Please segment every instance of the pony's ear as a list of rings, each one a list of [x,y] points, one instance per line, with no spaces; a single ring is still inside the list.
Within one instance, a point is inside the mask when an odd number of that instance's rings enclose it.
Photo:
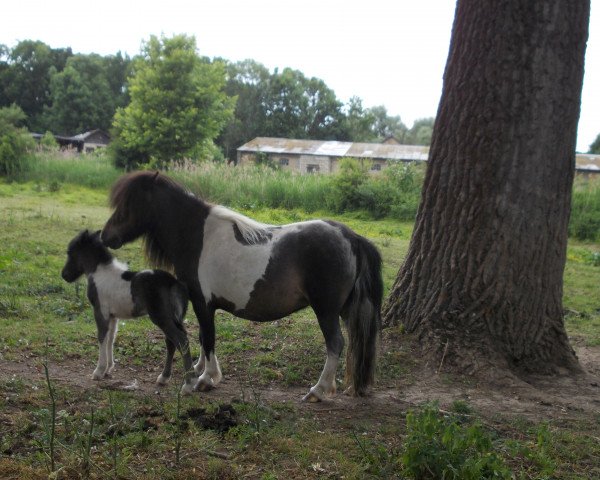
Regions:
[[[152,179],[152,181],[155,181],[157,178],[160,172],[157,170],[154,175]]]
[[[97,230],[91,235],[94,237],[99,239],[100,238],[101,230]]]

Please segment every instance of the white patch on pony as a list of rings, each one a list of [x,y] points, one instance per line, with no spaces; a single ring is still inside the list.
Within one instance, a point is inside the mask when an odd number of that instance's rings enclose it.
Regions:
[[[211,207],[210,214],[223,220],[227,220],[236,224],[242,236],[247,243],[252,244],[256,244],[260,242],[264,235],[268,233],[267,229],[273,225],[264,224],[233,211],[223,206],[218,205]]]
[[[134,306],[130,288],[130,282],[123,279],[122,275],[127,269],[126,265],[114,259],[112,263],[104,265],[100,263],[95,272],[90,275],[96,288],[102,316],[107,319],[112,316],[124,319],[132,318]]]
[[[336,392],[336,385],[335,376],[339,359],[338,355],[329,353],[327,357],[324,368],[316,385],[314,385],[303,399],[303,401],[307,401],[311,402],[324,400],[328,397],[333,396]]]
[[[214,206],[205,220],[203,246],[198,268],[198,276],[203,294],[207,302],[214,296],[232,302],[237,311],[246,307],[256,282],[264,276],[274,247],[278,241],[291,232],[296,232],[304,226],[315,223],[331,226],[320,220],[296,223],[269,230],[271,237],[262,243],[251,243],[249,239],[263,239],[267,226],[223,207]],[[235,237],[233,224],[237,225],[244,238],[251,245],[242,245]]]
[[[217,357],[214,352],[210,355],[210,359],[206,360],[206,365],[203,373],[198,379],[195,388],[197,390],[203,391],[206,387],[211,388],[217,385],[222,379],[222,374]]]
[[[118,328],[118,322],[116,318],[110,318],[108,321],[108,330],[102,342],[99,346],[99,356],[97,366],[92,375],[93,380],[99,380],[110,374],[114,368],[113,346]]]

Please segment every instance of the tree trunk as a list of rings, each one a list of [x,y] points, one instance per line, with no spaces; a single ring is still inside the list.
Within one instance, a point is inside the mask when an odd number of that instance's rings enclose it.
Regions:
[[[438,110],[421,202],[409,250],[384,309],[384,325],[403,323],[409,332],[415,332],[427,351],[448,368],[472,374],[492,369],[519,374],[582,371],[569,343],[563,323],[562,292],[577,131],[589,17],[589,0],[505,0],[494,2],[458,0],[441,101]]]

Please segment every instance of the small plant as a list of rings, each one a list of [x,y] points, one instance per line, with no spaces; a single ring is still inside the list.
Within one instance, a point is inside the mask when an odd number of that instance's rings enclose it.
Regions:
[[[50,400],[50,404],[49,417],[45,423],[46,437],[47,446],[49,451],[50,465],[50,474],[56,471],[55,459],[55,445],[56,423],[56,407],[55,390],[51,383],[49,374],[47,358],[48,356],[48,339],[46,339],[46,359],[43,363],[44,372]]]
[[[404,452],[401,459],[407,474],[416,479],[454,479],[458,480],[501,479],[509,479],[513,476],[501,457],[494,452],[492,438],[479,423],[461,426],[452,418],[441,415],[436,404],[430,404],[418,412],[410,411],[407,415],[407,435]]]
[[[353,437],[362,454],[362,459],[367,472],[377,476],[377,478],[392,478],[394,473],[397,469],[397,461],[385,445],[368,442],[360,438],[355,431],[352,431]]]

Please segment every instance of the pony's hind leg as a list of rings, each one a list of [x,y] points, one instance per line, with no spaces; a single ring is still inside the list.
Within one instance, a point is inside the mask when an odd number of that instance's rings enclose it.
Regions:
[[[322,401],[336,394],[336,381],[335,377],[340,356],[344,346],[344,339],[340,329],[339,318],[338,314],[321,315],[317,314],[318,321],[324,336],[327,350],[327,358],[322,372],[318,381],[303,398],[303,401],[314,402]]]
[[[157,377],[156,383],[163,386],[168,384],[171,376],[173,359],[176,348],[175,344],[165,336],[165,340],[167,352],[165,362],[162,373]]]

